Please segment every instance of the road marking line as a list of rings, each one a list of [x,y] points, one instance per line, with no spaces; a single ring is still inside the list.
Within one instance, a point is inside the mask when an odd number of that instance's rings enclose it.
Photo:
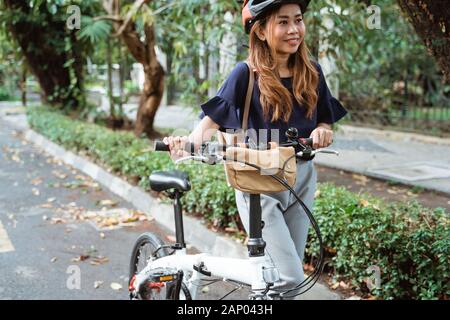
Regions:
[[[13,251],[15,250],[10,240],[6,231],[3,226],[2,222],[0,220],[0,253],[3,253]]]

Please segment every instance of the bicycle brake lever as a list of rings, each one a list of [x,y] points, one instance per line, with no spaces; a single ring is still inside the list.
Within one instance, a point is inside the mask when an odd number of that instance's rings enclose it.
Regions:
[[[339,156],[339,152],[331,149],[318,149],[313,151],[312,150],[312,154],[314,154],[314,155],[318,153],[334,154],[338,156]]]
[[[189,157],[185,157],[175,160],[175,164],[177,165],[185,161],[192,160],[199,161],[203,162],[208,160],[208,158],[207,157],[199,156],[187,156]]]

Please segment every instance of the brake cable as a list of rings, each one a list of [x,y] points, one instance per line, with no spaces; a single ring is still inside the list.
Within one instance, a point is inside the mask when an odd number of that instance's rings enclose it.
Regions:
[[[311,289],[315,284],[318,280],[323,269],[324,263],[324,248],[319,226],[318,226],[317,222],[311,212],[308,208],[288,183],[281,178],[275,175],[269,175],[274,179],[285,187],[291,192],[302,207],[307,215],[316,233],[319,242],[320,252],[318,261],[316,264],[314,272],[306,279],[301,282],[295,287],[291,289],[284,291],[275,289],[274,291],[279,292],[282,298],[284,293],[285,294],[289,293],[293,291],[301,289],[307,286],[314,280],[314,281],[308,288],[301,292],[291,296],[286,297],[291,298],[305,293]],[[245,161],[241,161],[236,159],[233,159],[229,161],[239,162],[250,166],[255,168],[260,171],[264,169],[256,165],[249,163]],[[227,160],[225,156],[223,156],[223,160]]]

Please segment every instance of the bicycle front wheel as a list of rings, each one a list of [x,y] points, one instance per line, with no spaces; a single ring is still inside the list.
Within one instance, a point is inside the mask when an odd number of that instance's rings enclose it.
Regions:
[[[166,248],[157,249],[159,248],[165,245],[165,244],[159,237],[152,233],[147,232],[141,235],[137,240],[134,246],[130,260],[129,279],[129,287],[132,287],[136,275],[145,268],[152,257],[155,256],[155,252],[157,251],[156,255],[156,259],[169,255],[170,251]],[[169,282],[165,282],[163,283],[148,283],[141,291],[138,298],[144,300],[164,300],[173,299],[174,284]],[[175,299],[186,300],[191,300],[191,296],[187,286],[182,282],[179,297],[175,297]]]

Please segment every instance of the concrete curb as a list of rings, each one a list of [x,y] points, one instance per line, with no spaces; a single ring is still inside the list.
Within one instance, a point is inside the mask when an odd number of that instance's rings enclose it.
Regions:
[[[174,230],[174,224],[173,208],[171,205],[163,204],[140,188],[132,185],[108,172],[97,165],[73,153],[50,141],[43,136],[28,128],[27,122],[23,123],[23,117],[14,117],[0,117],[19,130],[23,130],[25,139],[44,150],[51,155],[81,171],[106,187],[112,192],[134,205],[137,209],[146,213],[153,218],[159,223],[170,230]],[[203,252],[207,252],[213,255],[235,258],[248,258],[247,250],[245,246],[235,240],[212,231],[205,227],[202,222],[197,219],[184,215],[183,217],[185,238],[187,242]],[[300,300],[340,300],[341,298],[339,294],[330,290],[328,287],[321,283],[317,283],[307,293],[298,298]]]
[[[174,226],[173,207],[169,205],[161,203],[140,188],[132,185],[108,172],[97,165],[63,148],[30,129],[24,132],[25,139],[40,147],[53,156],[61,160],[75,168],[83,172],[106,187],[112,192],[134,205],[137,209],[146,213],[155,218],[158,222],[168,229],[173,230]],[[239,257],[243,258],[247,256],[245,248],[240,244],[219,234],[213,232],[205,227],[196,219],[188,216],[184,216],[185,234],[186,241],[196,247],[200,250],[223,256]]]

